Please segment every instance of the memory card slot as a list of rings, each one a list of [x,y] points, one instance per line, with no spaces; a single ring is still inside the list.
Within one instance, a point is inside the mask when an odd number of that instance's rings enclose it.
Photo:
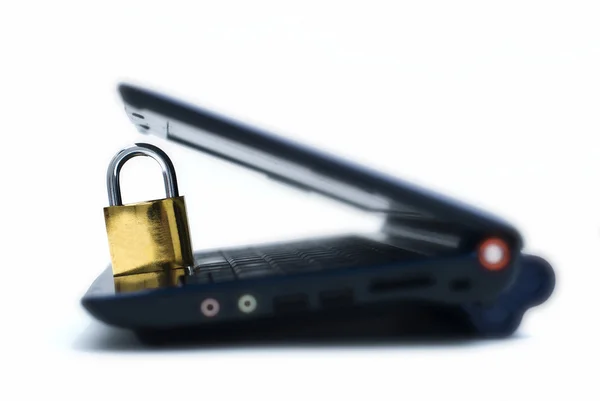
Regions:
[[[421,276],[403,277],[389,277],[372,279],[369,288],[370,292],[375,293],[382,293],[420,289],[426,288],[435,285],[435,280],[431,277],[427,275],[419,275]]]

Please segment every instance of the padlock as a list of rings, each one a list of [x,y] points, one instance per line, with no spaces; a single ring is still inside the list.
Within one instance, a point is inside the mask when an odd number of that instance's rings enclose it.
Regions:
[[[108,167],[107,176],[107,186],[110,206],[104,208],[104,213],[112,264],[116,292],[124,292],[173,286],[177,285],[180,278],[191,271],[193,264],[193,254],[184,197],[178,195],[177,181],[174,167],[168,156],[161,149],[149,144],[141,143],[122,150],[114,156]],[[120,170],[126,162],[135,156],[148,156],[157,161],[161,168],[167,197],[162,199],[122,205],[120,182]]]

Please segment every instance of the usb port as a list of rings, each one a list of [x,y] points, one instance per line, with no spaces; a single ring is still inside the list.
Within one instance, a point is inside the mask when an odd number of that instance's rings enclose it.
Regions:
[[[319,296],[322,307],[329,308],[341,307],[351,305],[354,303],[354,295],[352,289],[342,289],[338,290],[325,291],[321,292]]]
[[[307,294],[294,294],[282,296],[275,297],[273,301],[273,305],[275,313],[290,313],[303,311],[307,309],[309,304]]]

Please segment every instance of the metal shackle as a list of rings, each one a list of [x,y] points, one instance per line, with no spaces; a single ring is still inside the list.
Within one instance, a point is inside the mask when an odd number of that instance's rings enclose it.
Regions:
[[[145,143],[136,143],[135,145],[124,149],[115,155],[109,164],[107,172],[107,187],[110,206],[122,206],[122,201],[120,183],[120,171],[124,164],[129,160],[137,156],[145,156],[153,158],[161,167],[164,183],[167,198],[179,197],[175,169],[170,159],[165,152],[153,145]]]

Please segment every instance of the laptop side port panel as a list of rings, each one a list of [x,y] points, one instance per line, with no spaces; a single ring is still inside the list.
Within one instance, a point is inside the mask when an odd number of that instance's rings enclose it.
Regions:
[[[484,232],[472,230],[465,225],[435,219],[431,216],[412,215],[388,217],[382,231],[385,242],[426,255],[430,260],[440,260],[440,267],[431,269],[429,278],[421,275],[406,283],[396,283],[402,285],[418,287],[424,292],[433,291],[442,302],[445,295],[448,302],[453,302],[457,299],[478,298],[483,302],[494,299],[511,285],[518,273],[521,241],[517,233],[508,232]],[[376,289],[385,284],[377,284]]]
[[[371,275],[366,286],[366,296],[372,300],[404,298],[423,299],[443,303],[483,302],[494,299],[504,289],[504,284],[511,277],[505,272],[499,273],[501,277],[498,281],[498,276],[491,277],[492,272],[482,270],[473,254],[468,256],[426,261],[410,269],[407,265],[385,273]]]

